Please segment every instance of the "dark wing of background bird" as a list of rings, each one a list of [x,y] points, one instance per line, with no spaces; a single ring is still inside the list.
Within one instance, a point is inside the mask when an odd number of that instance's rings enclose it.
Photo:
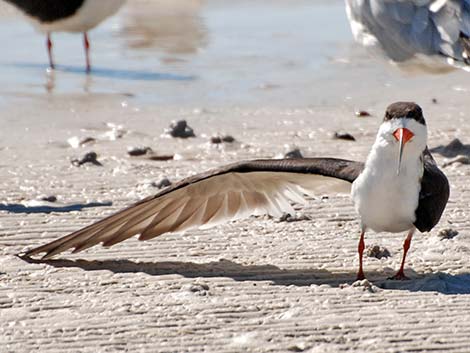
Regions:
[[[82,6],[84,0],[10,0],[4,0],[16,6],[30,16],[35,18],[41,22],[51,22],[71,16]]]
[[[427,148],[423,153],[424,172],[421,184],[421,190],[419,196],[419,203],[416,212],[416,221],[414,224],[419,231],[424,232],[428,232],[438,223],[445,208],[449,197],[449,184],[447,178],[437,165]]]
[[[50,243],[27,252],[26,256],[45,253],[44,258],[49,258],[59,253],[72,248],[77,252],[103,242],[103,246],[110,246],[125,240],[139,233],[139,240],[148,240],[164,233],[181,231],[189,228],[211,226],[229,220],[244,218],[250,215],[269,214],[279,217],[284,212],[293,212],[290,201],[305,202],[304,194],[324,193],[328,190],[345,191],[344,186],[347,190],[363,169],[363,163],[331,158],[307,158],[303,159],[268,160],[256,160],[236,163],[184,179],[153,196],[144,199],[127,208],[91,225]]]

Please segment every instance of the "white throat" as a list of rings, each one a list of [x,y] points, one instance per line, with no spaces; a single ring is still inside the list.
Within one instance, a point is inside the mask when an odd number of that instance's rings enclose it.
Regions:
[[[411,119],[392,119],[383,123],[380,127],[376,140],[368,156],[364,170],[352,185],[352,197],[356,210],[360,215],[363,228],[369,228],[375,231],[399,232],[411,229],[416,219],[415,212],[418,206],[419,194],[421,187],[420,183],[423,173],[422,153],[426,147],[427,135],[427,127]],[[399,145],[392,133],[399,128],[406,128],[413,132],[414,136],[405,146],[399,175],[397,175],[397,168],[399,149]]]

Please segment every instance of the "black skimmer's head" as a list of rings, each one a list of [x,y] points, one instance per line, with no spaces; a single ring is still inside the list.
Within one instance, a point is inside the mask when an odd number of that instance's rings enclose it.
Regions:
[[[415,1],[411,0],[395,1],[360,0],[345,0],[347,13],[353,35],[357,42],[369,48],[377,48],[395,62],[405,64],[403,67],[418,68],[433,72],[446,72],[453,66],[470,71],[470,7],[467,0],[460,0]]]
[[[54,63],[52,53],[52,47],[51,32],[78,32],[83,33],[86,58],[86,68],[88,73],[91,69],[91,65],[89,55],[89,48],[90,46],[87,32],[95,27],[105,19],[118,11],[120,7],[124,4],[125,0],[39,0],[4,0],[14,5],[27,17],[38,30],[47,34],[47,46],[48,50],[50,67],[54,69]]]
[[[398,144],[397,171],[397,175],[399,175],[404,151],[406,145],[406,153],[412,158],[416,158],[420,156],[426,147],[427,141],[427,129],[425,120],[421,109],[416,103],[410,102],[397,102],[390,105],[386,110],[383,122],[379,130],[378,136],[380,140],[379,144],[383,144],[395,151]]]
[[[362,229],[359,246],[360,262],[358,278],[363,278],[362,255],[364,248],[364,232],[368,229],[393,232],[409,231],[405,242],[403,262],[396,278],[404,278],[404,259],[415,229],[428,232],[437,224],[446,205],[449,192],[448,180],[437,167],[426,147],[426,125],[420,108],[416,104],[401,102],[389,106],[373,147],[365,164],[349,160],[330,158],[310,158],[246,161],[232,164],[181,180],[156,194],[87,227],[47,244],[28,251],[26,256],[44,253],[46,259],[69,249],[78,252],[100,243],[106,246],[111,246],[138,234],[140,240],[148,240],[168,232],[176,232],[195,227],[206,227],[230,219],[239,219],[254,214],[270,214],[278,217],[284,212],[294,213],[291,202],[302,202],[304,194],[323,193],[327,188],[342,186],[352,187],[351,195],[357,211],[361,219]],[[398,177],[394,162],[400,148],[403,152],[402,171]]]

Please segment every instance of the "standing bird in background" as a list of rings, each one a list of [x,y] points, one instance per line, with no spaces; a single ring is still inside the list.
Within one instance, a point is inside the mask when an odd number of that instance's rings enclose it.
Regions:
[[[87,31],[95,27],[105,19],[118,11],[120,7],[124,4],[125,0],[5,0],[20,9],[38,30],[47,34],[47,45],[50,69],[54,69],[51,34],[53,32],[82,32],[86,59],[86,70],[89,74],[91,70],[91,65],[89,53],[90,47]]]
[[[387,57],[398,63],[411,62],[429,70],[437,72],[442,71],[444,63],[470,71],[470,0],[345,0],[347,13],[355,40],[364,46],[381,48]]]
[[[368,228],[377,232],[407,232],[401,266],[394,279],[406,279],[404,272],[405,259],[415,230],[427,233],[437,224],[445,208],[449,195],[449,186],[446,176],[440,171],[427,148],[427,127],[420,107],[416,103],[398,102],[387,107],[384,120],[379,129],[376,140],[365,163],[333,158],[318,158],[267,160],[256,160],[236,163],[184,179],[166,189],[104,219],[64,237],[26,252],[25,257],[45,252],[45,259],[72,248],[77,252],[101,243],[105,246],[111,246],[138,234],[140,240],[148,240],[168,232],[176,232],[195,227],[207,227],[227,220],[244,218],[250,215],[268,214],[279,216],[284,212],[294,213],[290,201],[303,202],[303,194],[312,194],[335,184],[345,184],[352,188],[351,196],[361,220],[361,229],[358,249],[359,261],[358,279],[364,279],[362,260],[364,248],[364,233]]]

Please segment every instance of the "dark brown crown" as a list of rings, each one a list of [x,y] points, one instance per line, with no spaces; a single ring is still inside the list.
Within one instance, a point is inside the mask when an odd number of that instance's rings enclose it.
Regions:
[[[416,121],[421,124],[426,125],[426,123],[420,106],[413,102],[397,102],[388,106],[385,113],[384,121],[388,121],[392,119],[400,119],[398,118],[412,119]]]

